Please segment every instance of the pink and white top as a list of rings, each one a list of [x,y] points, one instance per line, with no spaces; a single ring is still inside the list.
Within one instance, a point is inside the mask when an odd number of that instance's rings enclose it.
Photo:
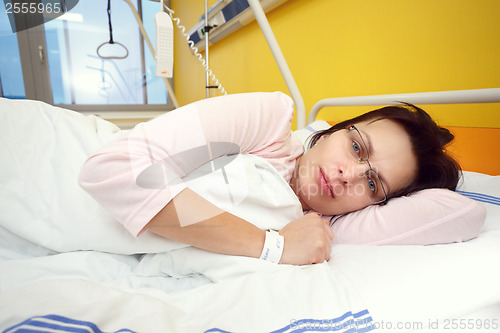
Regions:
[[[134,235],[139,235],[150,220],[168,203],[187,186],[181,181],[176,181],[191,171],[217,157],[231,153],[252,154],[263,158],[276,168],[285,181],[289,181],[295,166],[295,161],[304,151],[302,143],[291,134],[291,124],[295,105],[289,96],[279,92],[273,93],[256,93],[229,95],[204,100],[190,104],[138,125],[128,133],[105,145],[87,159],[80,174],[79,183],[88,192],[121,223]],[[162,186],[146,186],[137,179],[155,163],[160,166],[166,177],[162,181]],[[209,143],[232,143],[215,151],[211,151]],[[200,147],[208,147],[208,154],[197,154]],[[224,147],[230,150],[235,147],[239,147],[239,151],[224,151]]]

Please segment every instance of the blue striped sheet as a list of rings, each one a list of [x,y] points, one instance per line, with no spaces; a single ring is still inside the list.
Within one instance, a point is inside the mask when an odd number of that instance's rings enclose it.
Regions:
[[[280,329],[270,332],[271,333],[294,333],[315,331],[322,332],[327,332],[358,333],[373,331],[377,325],[373,325],[373,321],[367,309],[355,313],[349,311],[338,317],[331,319],[307,319],[291,320],[290,324]],[[206,333],[232,333],[232,332],[216,328],[211,329],[204,332]]]
[[[73,319],[59,315],[49,314],[51,315],[39,316],[35,316],[30,318],[1,332],[3,333],[38,333],[42,332],[63,333],[105,333],[95,324],[91,322]],[[137,333],[128,329],[127,329],[121,329],[113,333]]]
[[[271,333],[295,333],[311,331],[352,333],[359,332],[367,332],[375,329],[372,319],[367,309],[356,313],[348,312],[339,317],[331,319],[303,319],[291,321],[291,324]],[[30,317],[24,321],[5,330],[1,333],[38,333],[42,332],[63,333],[105,333],[94,323],[87,321],[78,320],[54,314]],[[231,332],[216,328],[215,327],[204,332],[232,333]],[[137,333],[128,329],[121,329],[112,333]]]
[[[456,192],[468,197],[477,201],[491,204],[500,206],[500,197],[493,196],[475,192],[461,191],[456,191]]]

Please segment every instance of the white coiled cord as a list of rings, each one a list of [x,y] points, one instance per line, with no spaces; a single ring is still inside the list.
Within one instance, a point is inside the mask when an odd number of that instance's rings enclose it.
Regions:
[[[198,48],[194,46],[196,44],[190,39],[190,35],[186,32],[186,28],[180,24],[180,19],[173,16],[176,12],[165,5],[164,6],[171,18],[176,24],[181,31],[182,35],[185,37],[189,47],[193,53],[196,58],[198,59],[213,82],[215,86],[219,89],[222,94],[227,95],[227,93],[215,75],[209,67],[207,63],[200,52],[199,52]]]

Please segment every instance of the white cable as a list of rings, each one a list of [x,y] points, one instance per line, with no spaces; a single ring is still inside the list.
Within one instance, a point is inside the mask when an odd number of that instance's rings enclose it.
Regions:
[[[155,51],[150,40],[144,27],[140,16],[135,8],[135,7],[130,0],[124,0],[129,6],[138,24],[141,33],[154,59],[155,57]],[[163,78],[163,82],[164,81],[167,88],[168,94],[170,96],[171,100],[173,103],[175,108],[179,108],[179,104],[177,100],[176,96],[172,87],[167,79],[168,78]]]
[[[199,53],[198,48],[194,47],[195,43],[190,40],[190,35],[186,32],[186,28],[180,24],[180,19],[173,16],[176,12],[165,5],[164,6],[168,13],[181,31],[182,35],[185,37],[189,47],[195,56],[200,62],[204,68],[206,73],[208,74],[214,83],[215,86],[220,90],[222,94],[227,95],[227,93],[215,75],[209,67],[207,63],[203,58],[203,56]]]

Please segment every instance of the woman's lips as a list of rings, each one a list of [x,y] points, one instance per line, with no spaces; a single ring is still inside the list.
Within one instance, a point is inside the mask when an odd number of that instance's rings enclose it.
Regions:
[[[319,180],[322,191],[322,193],[326,193],[327,194],[331,197],[334,198],[334,195],[328,179],[326,175],[323,171],[321,167],[320,170]]]

